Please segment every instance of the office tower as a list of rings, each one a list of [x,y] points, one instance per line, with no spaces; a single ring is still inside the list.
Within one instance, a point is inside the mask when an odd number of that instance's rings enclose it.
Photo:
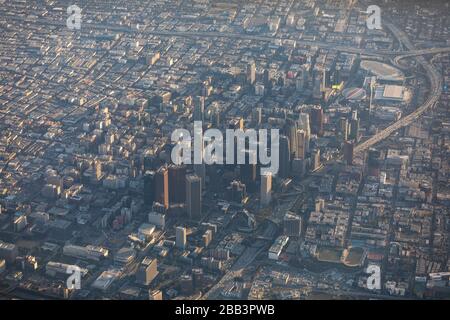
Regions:
[[[144,175],[144,193],[143,191],[144,197],[144,204],[147,206],[151,206],[155,200],[155,172],[153,171],[147,171]]]
[[[272,181],[272,175],[271,173],[267,173],[261,176],[261,192],[260,197],[261,207],[264,207],[269,205],[271,201]]]
[[[102,165],[100,161],[99,160],[95,160],[94,163],[95,175],[96,181],[99,181],[101,179],[102,175]]]
[[[353,142],[347,141],[345,141],[344,144],[344,152],[343,150],[344,155],[344,159],[348,166],[353,164],[353,156],[354,146]]]
[[[284,136],[280,136],[279,153],[280,160],[279,163],[279,174],[281,178],[288,178],[290,174],[290,145],[288,137]]]
[[[208,247],[212,240],[212,230],[208,230],[203,234],[202,238],[204,247],[206,248]]]
[[[255,83],[256,79],[256,65],[254,60],[247,65],[247,82],[252,85]]]
[[[157,275],[158,274],[157,267],[157,261],[156,259],[152,259],[146,256],[140,264],[137,272],[136,273],[136,282],[143,285],[149,285],[154,279]]]
[[[317,170],[321,166],[320,159],[320,149],[314,149],[312,155],[313,167],[313,171]]]
[[[301,235],[302,229],[302,221],[301,217],[298,216],[291,212],[287,212],[284,217],[283,221],[284,231],[284,235],[291,237],[298,237]]]
[[[300,112],[299,117],[298,128],[304,131],[305,131],[305,154],[310,152],[310,139],[311,135],[310,118],[308,113]]]
[[[324,85],[323,87],[324,79],[324,74],[321,72],[316,72],[318,71],[314,72],[313,91],[313,98],[318,100],[323,99],[323,95]]]
[[[168,169],[165,167],[160,167],[156,173],[155,176],[155,201],[161,203],[167,210],[169,207],[169,190]]]
[[[299,72],[296,79],[296,88],[299,92],[300,91],[304,90],[305,86],[306,86],[308,74],[307,69],[306,71],[304,67],[302,67]]]
[[[165,228],[166,219],[166,215],[167,214],[154,211],[153,211],[148,214],[148,222],[153,225],[164,230]]]
[[[285,127],[285,133],[289,140],[291,158],[293,158],[297,157],[298,146],[297,135],[297,122],[291,119],[287,119]]]
[[[169,199],[170,203],[177,203],[177,204],[186,202],[185,201],[186,189],[185,184],[186,186],[186,166],[182,165],[172,165],[168,167],[169,181]]]
[[[345,117],[341,117],[339,120],[339,126],[340,132],[344,141],[346,141],[348,140],[349,128],[348,119]]]
[[[319,106],[314,106],[310,111],[311,129],[311,133],[320,136],[324,135],[323,134],[323,109]]]
[[[355,140],[355,142],[358,142],[359,138],[359,132],[360,120],[358,119],[352,119],[350,122],[350,129],[349,138],[353,140]]]
[[[201,178],[196,175],[188,175],[186,178],[186,207],[189,218],[193,220],[198,221],[202,218],[202,182]]]
[[[176,228],[176,247],[180,249],[185,249],[186,247],[186,228],[184,227],[179,226],[177,227]]]
[[[306,132],[303,130],[299,129],[298,131],[297,129],[297,147],[296,158],[301,159],[305,159],[306,149]]]
[[[202,121],[205,119],[204,118],[205,98],[202,96],[195,96],[193,100],[194,107],[193,116],[194,121]]]

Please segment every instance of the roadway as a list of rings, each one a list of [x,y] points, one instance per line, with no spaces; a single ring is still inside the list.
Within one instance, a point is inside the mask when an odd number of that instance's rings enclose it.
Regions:
[[[152,30],[148,29],[144,26],[138,30],[136,27],[120,25],[114,25],[102,23],[91,23],[83,22],[81,26],[81,30],[92,29],[102,30],[106,32],[110,31],[128,33],[141,33],[148,36],[171,37],[175,37],[216,38],[226,38],[244,40],[270,42],[282,43],[286,41],[294,41],[300,45],[307,45],[332,50],[370,56],[396,56],[400,55],[404,57],[412,57],[430,54],[446,53],[450,52],[450,47],[446,47],[423,49],[416,50],[416,49],[407,47],[410,51],[384,50],[377,50],[357,48],[350,46],[340,46],[335,43],[288,38],[282,37],[246,34],[212,31],[188,31],[166,30]],[[66,27],[66,21],[58,21],[40,18],[37,21],[26,18],[15,16],[8,16],[5,18],[25,23],[36,23],[60,27]]]
[[[413,112],[402,118],[400,120],[389,126],[367,140],[357,145],[354,150],[355,154],[364,151],[385,139],[393,133],[398,130],[409,125],[416,120],[425,112],[430,108],[434,106],[439,99],[442,93],[442,80],[439,73],[432,64],[427,61],[424,57],[406,54],[402,57],[415,57],[417,62],[425,71],[430,84],[430,91],[427,100]],[[410,41],[405,33],[390,23],[385,23],[385,25],[392,33],[409,51],[411,53],[415,51],[414,46]],[[420,50],[423,54],[423,50]]]

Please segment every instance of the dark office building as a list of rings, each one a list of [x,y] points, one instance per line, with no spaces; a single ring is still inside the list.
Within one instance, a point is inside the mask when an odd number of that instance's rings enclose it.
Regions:
[[[171,165],[168,169],[169,179],[169,199],[170,203],[184,203],[185,201],[186,189],[185,184],[186,186],[186,166],[183,165],[179,166],[175,165]]]
[[[143,285],[149,285],[157,275],[158,274],[157,267],[157,260],[146,257],[142,261],[136,274],[136,282]]]
[[[301,217],[298,216],[291,212],[287,212],[283,220],[283,224],[284,234],[290,237],[298,237],[301,235],[302,229],[302,221]]]
[[[290,150],[290,154],[291,158],[297,158],[298,156],[298,145],[297,128],[298,130],[297,122],[291,119],[287,119],[286,124],[284,130],[286,136],[287,136],[289,140]]]
[[[279,164],[279,174],[281,178],[288,178],[290,175],[290,154],[291,156],[290,149],[290,143],[288,137],[284,136],[280,136],[279,155],[280,159]]]
[[[193,113],[193,117],[194,121],[202,121],[205,119],[204,118],[205,98],[202,96],[196,96],[193,101],[194,107]]]
[[[198,221],[202,218],[202,179],[196,175],[188,175],[186,178],[186,207],[189,218],[193,220]]]
[[[147,171],[144,176],[144,204],[147,206],[151,206],[155,200],[155,172],[153,171]]]
[[[359,132],[360,120],[358,119],[352,119],[350,122],[350,133],[349,138],[358,142],[359,138]]]
[[[162,167],[156,172],[155,177],[155,201],[156,201],[162,204],[167,209],[169,206],[169,187],[168,170],[166,167]]]
[[[339,120],[339,127],[341,136],[344,141],[347,141],[349,137],[349,126],[348,119],[345,117],[341,117]]]
[[[310,114],[311,133],[320,136],[324,135],[323,134],[323,110],[320,106],[316,106],[311,109]]]
[[[344,148],[343,152],[344,154],[344,159],[347,164],[348,165],[352,165],[353,163],[354,143],[353,142],[347,141],[345,142],[344,143]]]

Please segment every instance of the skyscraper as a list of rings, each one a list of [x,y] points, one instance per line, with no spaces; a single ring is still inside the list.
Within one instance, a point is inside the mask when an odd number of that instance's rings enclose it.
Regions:
[[[296,158],[301,159],[305,159],[306,149],[306,132],[303,130],[299,129],[298,131],[297,129],[297,150],[296,154],[297,154]]]
[[[347,164],[348,165],[352,165],[353,161],[353,158],[354,146],[353,142],[347,141],[345,142],[344,143],[344,152],[343,150],[344,155],[344,159]]]
[[[302,221],[300,217],[291,212],[287,212],[283,220],[284,231],[284,235],[291,237],[298,237],[301,235],[302,227]]]
[[[157,275],[158,274],[157,267],[157,260],[155,259],[151,259],[147,257],[145,257],[141,263],[138,270],[136,274],[136,281],[141,284],[144,285],[149,285]]]
[[[313,170],[315,170],[319,169],[320,165],[321,165],[320,160],[320,149],[316,149],[312,152]]]
[[[205,119],[204,118],[205,98],[202,96],[195,96],[197,97],[194,97],[193,105],[194,103],[193,117],[194,121],[202,121]]]
[[[267,173],[261,176],[261,191],[260,198],[261,206],[264,207],[270,204],[271,199],[272,183],[272,175],[271,173]]]
[[[254,60],[247,65],[247,81],[248,83],[253,85],[256,81],[256,65]]]
[[[290,148],[291,158],[296,158],[297,156],[298,149],[297,132],[297,122],[291,119],[287,119],[285,129],[286,135],[289,139]]]
[[[169,178],[169,199],[170,203],[184,203],[185,201],[186,189],[185,184],[186,186],[186,166],[182,165],[179,166],[175,165],[171,165],[168,170]]]
[[[279,157],[280,155],[279,168],[280,177],[283,178],[288,178],[290,174],[290,143],[288,137],[284,136],[280,136],[280,147],[279,145],[280,150]]]
[[[310,118],[308,113],[301,112],[299,115],[299,119],[298,128],[305,131],[305,153],[309,153],[310,149],[310,141],[311,131],[310,122]]]
[[[349,138],[355,140],[357,143],[359,139],[359,132],[360,120],[358,119],[351,119],[350,124],[350,131]]]
[[[144,176],[144,193],[143,191],[144,197],[144,204],[148,206],[152,205],[155,199],[155,172],[153,171],[147,171]]]
[[[159,202],[160,203],[167,209],[169,206],[169,190],[168,169],[165,167],[160,167],[156,173],[155,176],[155,201]]]
[[[185,249],[187,241],[186,240],[186,228],[181,226],[177,226],[179,227],[176,227],[176,247],[180,249]]]
[[[311,133],[320,136],[324,135],[323,134],[323,109],[319,106],[315,106],[311,109],[310,113],[311,117]]]
[[[341,117],[339,120],[339,122],[340,132],[344,141],[348,141],[349,129],[348,119],[345,117]]]
[[[196,175],[188,175],[186,178],[186,207],[189,218],[193,220],[199,221],[202,217],[202,198],[201,200],[202,192],[202,182],[201,178]]]

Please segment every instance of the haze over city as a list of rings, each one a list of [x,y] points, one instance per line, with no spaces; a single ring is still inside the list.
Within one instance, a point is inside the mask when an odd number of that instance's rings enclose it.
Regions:
[[[421,300],[450,298],[450,113],[448,109],[450,69],[450,11],[448,1],[318,0],[257,0],[253,1],[173,0],[157,1],[16,0],[0,2],[0,23],[2,38],[0,45],[0,299],[36,300],[256,300]],[[213,314],[216,310],[186,309],[184,303],[174,314]],[[255,314],[275,312],[270,304],[246,311]]]

